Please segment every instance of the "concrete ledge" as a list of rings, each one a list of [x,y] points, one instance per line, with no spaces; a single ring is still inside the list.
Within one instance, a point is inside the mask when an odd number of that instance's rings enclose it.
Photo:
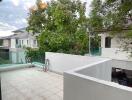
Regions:
[[[120,85],[116,83],[112,82],[111,81],[111,71],[112,67],[117,67],[121,68],[130,69],[132,70],[131,65],[132,67],[132,62],[121,61],[111,60],[103,60],[105,61],[100,61],[95,63],[89,64],[85,66],[68,71],[67,70],[64,74],[64,100],[131,100],[132,94],[132,88]]]
[[[0,67],[0,72],[10,71],[14,70],[18,70],[19,69],[32,67],[32,64],[19,64],[17,65],[11,65],[4,67]]]

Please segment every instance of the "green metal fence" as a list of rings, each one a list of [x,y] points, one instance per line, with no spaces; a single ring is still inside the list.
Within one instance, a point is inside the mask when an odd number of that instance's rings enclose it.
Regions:
[[[5,64],[11,63],[9,55],[9,51],[5,50],[7,51],[4,51],[0,50],[0,64],[7,63]]]
[[[100,47],[98,48],[91,48],[91,54],[95,56],[101,56],[102,52],[102,48]]]
[[[31,58],[29,62],[29,58],[26,57],[26,52],[23,50],[19,51],[0,51],[0,64],[22,64],[34,62],[44,63],[45,57],[45,55],[40,54],[36,54],[36,57],[35,55],[32,59]]]

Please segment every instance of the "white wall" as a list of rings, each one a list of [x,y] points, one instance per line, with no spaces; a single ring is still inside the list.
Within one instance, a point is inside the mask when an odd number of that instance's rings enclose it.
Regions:
[[[16,39],[11,39],[11,48],[16,48]]]
[[[105,57],[107,57],[112,59],[125,60],[132,60],[132,58],[130,58],[130,56],[127,52],[123,51],[125,52],[122,51],[118,48],[102,48],[102,55],[100,56]]]
[[[104,57],[113,58],[111,59],[125,60],[132,60],[132,58],[128,57],[131,55],[126,52],[120,49],[120,47],[122,43],[119,38],[115,37],[111,39],[111,48],[105,48],[105,38],[110,35],[106,33],[102,34],[101,35],[101,40],[102,54],[101,56]]]
[[[116,84],[112,83],[112,84],[109,82],[104,82],[97,79],[92,78],[77,74],[64,73],[64,100],[131,100],[132,98],[132,90],[131,88],[123,87],[125,86],[120,86],[115,83]]]
[[[62,73],[65,71],[66,71],[76,68],[81,67],[85,65],[90,64],[95,62],[104,60],[106,58],[94,57],[85,56],[75,55],[68,54],[58,53],[46,52],[46,59],[49,59],[49,64],[50,62],[49,66],[50,70],[57,72]]]
[[[10,46],[10,41],[8,39],[4,39],[6,40],[3,40],[3,46],[8,47]]]
[[[110,60],[96,64],[88,66],[87,67],[82,69],[83,70],[76,71],[77,73],[82,74],[84,75],[93,77],[99,79],[107,81],[111,81],[111,78],[112,68],[116,67],[114,68],[119,68],[123,69],[132,70],[132,62],[130,61],[116,60]]]
[[[36,39],[30,38],[22,38],[24,39],[19,39],[19,43],[20,41],[19,45],[20,43],[23,48],[24,46],[27,47],[36,48],[37,46],[37,44],[34,44],[34,40]],[[22,42],[23,40],[23,44]],[[28,42],[27,43],[27,41],[28,41]]]
[[[88,65],[76,70],[77,69],[70,71],[64,73],[64,100],[131,100],[132,96],[132,88],[131,88],[117,84],[117,83],[110,82],[111,78],[111,71],[112,67],[114,67],[126,69],[132,70],[132,62],[128,61],[114,60],[110,60],[108,61],[103,62],[93,65]]]
[[[32,48],[37,48],[38,47],[37,42],[37,40],[35,39],[30,39],[30,44]],[[36,43],[33,42],[36,41]]]
[[[110,63],[112,67],[120,68],[125,69],[132,70],[132,61],[128,61],[118,60],[111,60]]]
[[[122,43],[119,38],[115,37],[112,37],[111,42],[111,48],[119,48],[120,47]],[[105,48],[105,38],[111,35],[108,35],[110,34],[105,33],[100,35],[101,37],[101,47],[104,48]]]
[[[110,60],[107,61],[103,62],[102,62],[98,64],[96,64],[92,66],[88,67],[78,71],[76,72],[87,76],[90,76],[98,79],[107,81],[111,81],[111,77],[112,67]]]

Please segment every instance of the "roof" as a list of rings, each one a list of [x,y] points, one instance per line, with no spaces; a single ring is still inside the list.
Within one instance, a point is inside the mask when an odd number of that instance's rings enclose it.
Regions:
[[[32,38],[34,37],[29,33],[25,32],[24,33],[20,33],[16,34],[13,35],[8,37],[8,38],[15,39],[13,38],[19,39]]]
[[[26,29],[26,27],[23,27],[25,28],[21,28],[13,31],[11,31],[15,33],[22,32],[27,32]]]
[[[26,31],[26,28],[23,28],[13,31],[15,33],[12,35],[4,37],[0,37],[0,39],[22,39],[31,38],[35,38],[35,36],[34,36],[30,33]]]

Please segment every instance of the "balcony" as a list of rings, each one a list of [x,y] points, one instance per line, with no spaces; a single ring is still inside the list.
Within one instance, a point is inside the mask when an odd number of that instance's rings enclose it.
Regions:
[[[2,86],[2,100],[63,100],[63,76],[52,72],[48,72],[46,73],[41,70],[43,69],[35,68],[27,68],[25,69],[17,70],[13,71],[5,72],[1,74]]]
[[[14,69],[10,68],[7,68],[10,66],[6,66],[7,70],[2,71],[1,77],[2,81],[2,96],[3,100],[56,100],[131,100],[132,94],[132,88],[125,86],[112,82],[112,69],[113,67],[132,70],[131,65],[132,67],[132,63],[129,61],[114,60],[112,59],[98,57],[92,56],[87,56],[75,55],[59,53],[46,52],[46,57],[44,58],[49,60],[49,64],[48,66],[49,70],[48,72],[44,72],[41,65],[35,65],[38,63],[28,64],[23,64],[15,65]],[[31,66],[36,66],[31,68],[30,69]],[[64,83],[63,80],[63,76],[64,78]],[[15,67],[17,67],[17,71],[16,69]]]

